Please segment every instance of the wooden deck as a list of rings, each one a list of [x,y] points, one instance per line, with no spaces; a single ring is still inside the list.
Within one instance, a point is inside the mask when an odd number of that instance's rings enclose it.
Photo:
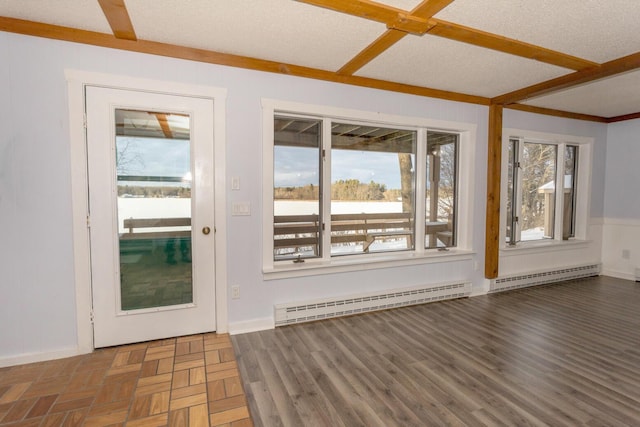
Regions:
[[[480,297],[449,301],[287,327],[232,337],[252,416],[256,426],[493,426],[640,426],[640,283],[601,277]]]

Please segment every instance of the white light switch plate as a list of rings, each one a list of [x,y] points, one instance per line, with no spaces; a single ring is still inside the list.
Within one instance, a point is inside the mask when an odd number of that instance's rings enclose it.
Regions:
[[[232,205],[232,216],[247,216],[251,215],[251,211],[250,202],[233,202]]]

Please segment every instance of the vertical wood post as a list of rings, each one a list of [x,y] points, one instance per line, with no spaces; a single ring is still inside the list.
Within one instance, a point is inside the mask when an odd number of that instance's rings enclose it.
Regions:
[[[492,279],[498,276],[499,259],[500,209],[501,154],[502,148],[502,129],[503,105],[492,104],[489,108],[488,139],[487,178],[486,230],[485,243],[485,278]]]

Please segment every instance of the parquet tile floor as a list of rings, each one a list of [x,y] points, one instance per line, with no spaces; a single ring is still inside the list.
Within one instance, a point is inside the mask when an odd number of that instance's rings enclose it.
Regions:
[[[38,426],[42,427],[65,426],[185,426],[242,427],[253,426],[249,413],[230,338],[227,334],[209,333],[97,350],[91,354],[45,362],[0,368],[0,426]]]

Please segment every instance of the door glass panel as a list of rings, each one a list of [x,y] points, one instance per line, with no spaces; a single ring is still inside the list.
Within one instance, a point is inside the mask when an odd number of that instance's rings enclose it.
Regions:
[[[193,303],[191,248],[191,170],[190,117],[183,114],[115,109],[116,135],[117,210],[119,241],[120,291],[120,307],[123,311]]]

